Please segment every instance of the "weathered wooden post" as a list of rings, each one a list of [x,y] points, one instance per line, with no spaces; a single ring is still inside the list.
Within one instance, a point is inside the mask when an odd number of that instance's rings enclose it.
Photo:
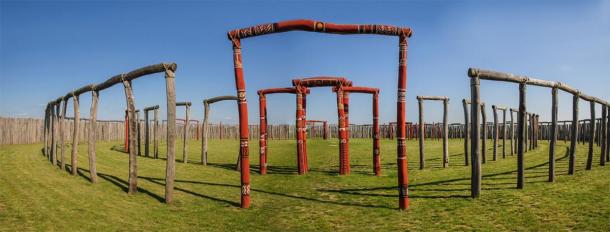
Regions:
[[[78,95],[74,95],[74,91],[72,96],[73,100],[74,114],[73,120],[74,119],[73,125],[72,142],[71,163],[71,174],[73,175],[77,175],[77,157],[78,151],[79,123],[80,119],[79,106],[79,97]]]
[[[153,112],[154,124],[154,129],[153,131],[154,135],[153,141],[154,139],[154,158],[157,159],[158,159],[159,149],[158,144],[159,146],[159,140],[160,138],[158,134],[160,129],[159,129],[158,110],[158,106],[156,110],[155,108]]]
[[[506,112],[507,108],[506,107],[502,107],[501,110],[503,110],[503,116],[502,133],[502,156],[504,160],[506,156],[506,135],[507,137],[506,128]]]
[[[137,144],[136,147],[137,155],[140,156],[141,156],[141,128],[140,113],[139,115],[140,110],[136,110],[135,112],[136,122],[136,132],[137,130],[136,136],[136,140]]]
[[[511,123],[510,129],[511,127],[511,133],[510,131],[511,136],[511,140],[510,142],[511,146],[510,150],[511,154],[512,157],[514,154],[516,149],[515,134],[515,124],[513,114],[515,112],[519,113],[518,112],[518,110],[513,108],[511,108],[509,109],[510,113]]]
[[[163,63],[165,73],[167,100],[167,153],[166,172],[166,176],[165,197],[166,203],[171,204],[173,200],[173,194],[175,174],[175,148],[176,126],[175,127],[176,119],[176,105],[175,82],[175,71],[177,67],[175,64],[168,65]]]
[[[423,169],[425,164],[424,151],[424,137],[425,129],[423,117],[423,98],[422,100],[420,96],[417,96],[418,103],[419,109],[419,149],[420,169]]]
[[[557,140],[558,125],[557,121],[558,115],[558,97],[557,95],[558,91],[558,87],[552,87],[552,99],[551,122],[551,127],[550,136],[551,138],[549,150],[549,177],[548,182],[554,182],[555,176],[555,148]]]
[[[128,138],[129,162],[128,190],[128,194],[135,194],[137,191],[137,172],[136,143],[137,129],[135,111],[136,111],[135,106],[134,98],[131,83],[131,81],[124,78],[124,74],[121,78],[124,88],[127,105],[128,121],[128,126],[129,134]]]
[[[481,151],[482,163],[485,164],[486,162],[486,151],[487,131],[487,123],[486,118],[485,103],[483,102],[482,101],[480,106],[482,122],[481,135]]]
[[[470,86],[471,84],[471,116],[472,120],[471,125],[471,162],[471,195],[474,199],[480,196],[482,175],[481,170],[481,163],[479,149],[479,141],[480,137],[479,124],[480,126],[479,117],[480,105],[481,105],[479,88],[480,84],[480,79],[476,76],[471,77]]]
[[[448,150],[448,106],[449,98],[446,98],[443,102],[443,166],[444,168],[448,167],[449,163]],[[481,106],[484,107],[484,105]]]
[[[97,115],[97,107],[98,103],[99,93],[95,88],[95,86],[91,86],[92,92],[91,90],[92,96],[92,102],[90,108],[89,132],[88,147],[89,164],[90,180],[93,183],[97,183],[96,159],[96,149]]]
[[[48,154],[48,148],[49,150],[48,143],[48,130],[49,112],[49,105],[51,104],[47,104],[45,108],[44,118],[43,129],[43,154],[46,158]]]
[[[146,157],[150,157],[149,149],[150,145],[150,127],[149,112],[152,110],[156,111],[155,112],[155,117],[154,122],[155,120],[153,127],[154,127],[153,132],[155,137],[154,141],[156,142],[156,126],[157,121],[156,112],[159,108],[159,105],[153,105],[155,106],[151,106],[143,108],[144,117],[145,125],[145,155]],[[153,157],[157,158],[156,157],[155,155],[157,151],[157,148],[154,148],[154,152]]]
[[[498,122],[497,107],[496,105],[492,105],[493,115],[494,115],[493,134],[493,160],[496,161],[497,159],[497,148],[499,132]]]
[[[571,135],[571,139],[569,157],[569,162],[568,175],[573,175],[575,171],[575,154],[578,136],[578,113],[579,109],[578,104],[579,98],[579,93],[577,93],[573,95],[573,107]]]
[[[176,106],[185,106],[185,120],[184,125],[183,138],[182,155],[183,163],[188,163],[188,156],[187,145],[188,141],[187,136],[188,138],[188,133],[190,117],[190,110],[191,102],[178,102],[177,101]]]
[[[593,158],[593,151],[594,143],[595,129],[596,131],[595,124],[595,101],[590,100],[592,101],[588,102],[590,103],[590,116],[591,114],[589,133],[589,146],[586,166],[586,170],[591,170],[592,166]]]
[[[59,125],[60,147],[61,152],[60,153],[61,171],[65,170],[65,153],[64,149],[65,139],[65,135],[66,125],[65,120],[66,116],[67,100],[65,97],[62,97],[63,106],[61,112],[61,116]]]
[[[601,133],[601,145],[600,162],[600,166],[605,166],[606,161],[605,156],[606,150],[609,148],[606,146],[610,145],[610,144],[607,143],[608,132],[607,125],[608,124],[607,115],[608,109],[607,111],[608,106],[603,104],[602,106],[601,115],[601,123],[600,127]]]
[[[209,118],[210,113],[211,109],[211,104],[221,101],[229,100],[234,101],[238,101],[239,103],[239,98],[236,96],[219,96],[211,98],[206,99],[203,101],[204,109],[204,114],[202,138],[202,142],[201,146],[202,146],[201,160],[203,165],[207,165],[208,161],[207,151],[208,149],[208,139],[210,131]],[[238,169],[240,169],[241,159],[238,155],[238,159],[236,167]],[[219,134],[222,139],[222,123],[220,123]]]
[[[52,126],[53,129],[52,134],[52,150],[51,148],[52,154],[51,153],[52,162],[53,166],[56,167],[57,165],[57,146],[58,138],[57,138],[59,133],[58,129],[59,119],[59,114],[60,114],[59,110],[61,98],[59,99],[55,100],[52,108],[53,113],[52,119],[53,117]]]
[[[518,142],[517,161],[518,165],[517,182],[517,189],[523,189],[525,180],[524,177],[524,155],[526,144],[525,138],[526,136],[526,124],[525,126],[527,112],[526,103],[526,81],[519,83],[519,101],[518,124]]]
[[[464,136],[464,142],[465,166],[467,166],[469,165],[468,160],[468,146],[469,142],[468,140],[470,135],[469,122],[468,103],[466,99],[463,99],[463,104],[464,116],[465,120],[463,138]]]

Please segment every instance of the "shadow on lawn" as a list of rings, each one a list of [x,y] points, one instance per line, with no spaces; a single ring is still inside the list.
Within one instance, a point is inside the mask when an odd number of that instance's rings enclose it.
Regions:
[[[265,190],[255,189],[251,189],[251,191],[261,193],[303,200],[312,201],[320,203],[333,204],[337,205],[350,206],[364,207],[369,208],[380,208],[393,209],[395,208],[381,205],[369,205],[356,203],[325,200],[301,196],[297,196],[284,193],[273,192]],[[230,187],[232,188],[241,189],[241,186],[237,185],[216,183],[206,182],[200,181],[184,180],[176,179],[175,182],[182,183],[196,184],[214,186]],[[236,206],[239,206],[239,203],[233,202],[226,200],[208,196],[188,190],[181,188],[175,187],[176,190],[184,192],[196,196],[221,202]],[[156,184],[164,185],[164,179],[159,178],[147,177],[139,177]]]

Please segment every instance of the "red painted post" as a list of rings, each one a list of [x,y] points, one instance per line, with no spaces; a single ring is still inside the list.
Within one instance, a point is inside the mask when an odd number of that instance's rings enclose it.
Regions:
[[[323,124],[323,139],[326,140],[327,140],[328,126],[327,121],[324,121]]]
[[[259,104],[260,126],[259,130],[260,132],[259,142],[260,150],[259,156],[260,174],[264,176],[267,172],[267,151],[266,147],[267,141],[266,142],[267,136],[267,116],[266,103],[266,99],[265,94],[259,93]]]
[[[351,171],[351,168],[349,154],[349,142],[350,138],[349,127],[349,92],[345,91],[343,91],[344,96],[343,97],[343,104],[345,132],[345,143],[343,165],[344,169],[344,173],[345,175],[349,175]]]
[[[342,87],[338,87],[336,93],[337,100],[338,122],[338,126],[339,148],[339,161],[340,165],[339,169],[340,171],[340,175],[345,175],[345,166],[344,168],[345,162],[344,163],[346,146],[347,141],[345,140],[346,135],[345,121],[344,102],[343,98],[344,96]]]
[[[406,133],[405,127],[406,117],[406,98],[407,68],[406,64],[407,60],[406,53],[407,55],[407,44],[408,34],[401,34],[399,37],[399,58],[397,100],[397,122],[398,126],[397,141],[397,153],[398,175],[399,203],[399,209],[406,209],[409,207],[408,188],[408,177],[406,145],[405,137]]]
[[[306,102],[307,96],[307,92],[308,91],[304,90],[302,95],[303,101],[303,115],[302,120],[303,132],[302,130],[303,136],[303,169],[306,174],[309,170],[308,166],[307,151],[307,132],[308,134],[307,127],[308,129],[306,121],[307,122],[306,118],[307,112],[306,114],[307,106]]]
[[[304,158],[304,154],[305,150],[304,149],[305,143],[304,136],[305,136],[304,132],[305,118],[304,120],[303,97],[303,93],[300,86],[297,86],[296,99],[296,107],[297,105],[296,114],[296,122],[297,130],[296,134],[297,138],[297,151],[298,171],[299,175],[305,174]]]
[[[241,46],[240,39],[238,38],[231,38],[233,47],[233,55],[235,79],[238,103],[240,142],[240,161],[241,165],[240,169],[241,175],[241,208],[250,208],[250,170],[248,142],[249,138],[248,118],[247,103],[245,89],[245,81],[243,77]]]

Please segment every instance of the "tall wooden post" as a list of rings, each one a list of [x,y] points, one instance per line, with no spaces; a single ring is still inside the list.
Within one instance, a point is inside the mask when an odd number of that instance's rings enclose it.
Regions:
[[[487,129],[486,113],[485,108],[485,103],[482,102],[480,106],[482,123],[481,132],[481,153],[482,163],[485,164],[486,162],[486,149]]]
[[[480,196],[481,188],[481,180],[482,176],[481,169],[481,164],[479,146],[480,133],[479,128],[480,123],[479,119],[480,103],[480,93],[479,91],[480,81],[478,77],[472,77],[471,80],[471,132],[471,165],[471,195],[474,199]]]
[[[136,125],[136,150],[137,156],[141,156],[141,124],[139,110],[137,110],[135,111],[135,115],[136,121],[135,119]]]
[[[210,107],[208,102],[204,100],[204,111],[203,128],[202,143],[202,147],[201,160],[203,165],[207,165],[207,146],[210,127],[209,124],[209,119]]]
[[[591,114],[589,133],[589,146],[587,160],[586,166],[586,170],[591,170],[593,161],[593,153],[594,143],[595,129],[596,131],[595,124],[595,101],[592,100],[588,103],[590,103],[590,116]]]
[[[53,166],[56,167],[57,165],[57,155],[58,129],[58,125],[59,119],[58,121],[59,115],[59,102],[54,102],[53,106],[52,107],[52,142],[51,157]]]
[[[345,129],[345,150],[344,157],[343,161],[344,163],[343,167],[345,168],[344,173],[345,175],[349,175],[351,172],[351,168],[349,152],[350,129],[349,116],[349,95],[350,95],[348,91],[343,91],[343,109],[344,113]],[[305,162],[306,160],[307,155],[305,152]]]
[[[425,129],[425,127],[423,117],[423,100],[419,97],[418,96],[419,116],[419,149],[420,169],[423,169],[425,164],[424,149]]]
[[[92,102],[90,110],[89,131],[88,147],[89,163],[90,180],[93,184],[97,182],[96,159],[96,137],[97,127],[96,123],[97,117],[97,108],[98,102],[99,92],[95,90],[91,91],[92,95]]]
[[[407,53],[407,35],[401,34],[399,37],[399,58],[397,96],[397,156],[398,178],[399,200],[399,209],[405,209],[409,207],[408,188],[408,177],[406,145],[406,130],[405,126],[406,120],[406,103],[407,65],[406,67],[407,59],[406,55]]]
[[[126,99],[129,124],[128,128],[129,130],[128,142],[129,146],[129,162],[128,193],[133,194],[137,192],[137,168],[136,141],[137,131],[136,112],[134,98],[132,89],[131,82],[127,80],[122,80],[124,87]]]
[[[124,125],[125,129],[124,138],[124,152],[129,152],[129,119],[128,110],[125,110],[125,121]]]
[[[186,104],[185,107],[185,119],[183,137],[183,145],[182,149],[183,157],[183,163],[188,163],[188,153],[187,149],[188,137],[189,133],[188,132],[189,128],[190,114],[190,104]]]
[[[578,104],[579,98],[579,94],[574,94],[573,97],[573,107],[571,135],[571,139],[569,157],[569,164],[568,173],[569,175],[573,175],[575,171],[575,153],[577,144],[578,134],[578,113],[579,109]]]
[[[494,115],[493,132],[493,160],[496,161],[497,159],[497,148],[499,132],[498,122],[497,107],[494,105],[492,105],[493,115]]]
[[[551,138],[549,150],[549,177],[548,182],[554,182],[555,176],[555,148],[557,140],[558,128],[557,121],[558,115],[557,117],[558,111],[558,97],[557,95],[558,91],[558,87],[552,87],[552,99],[551,122],[551,127],[550,136]]]
[[[610,133],[610,118],[607,117],[610,117],[610,107],[606,107],[607,116],[604,116],[606,121],[606,125],[604,135],[605,133],[606,139],[606,148],[605,152],[606,156],[606,161],[610,161],[610,136],[607,134]],[[603,155],[602,156],[603,158]]]
[[[297,108],[296,113],[297,119],[296,117],[297,137],[297,152],[298,170],[298,174],[301,175],[305,174],[304,157],[305,152],[304,147],[306,146],[305,141],[305,135],[304,130],[306,129],[306,125],[303,104],[303,95],[305,94],[301,86],[297,86],[296,99],[296,104]]]
[[[443,102],[443,166],[444,168],[448,167],[449,163],[448,150],[448,135],[449,131],[448,126],[448,104],[449,98],[446,98]]]
[[[175,76],[174,72],[175,66],[173,70],[169,67],[165,67],[165,73],[167,100],[167,149],[166,172],[165,199],[166,203],[171,204],[173,200],[173,194],[175,174],[175,150],[176,128],[176,105],[175,82]]]
[[[504,108],[503,111],[503,116],[502,133],[502,156],[504,160],[506,157],[506,135],[507,137],[506,128],[506,108]]]
[[[159,138],[160,140],[159,133],[159,123],[158,112],[158,108],[153,110],[153,116],[154,120],[153,137],[154,144],[153,148],[154,158],[157,159],[158,159],[159,151]]]
[[[346,124],[344,106],[344,99],[343,101],[344,96],[342,87],[338,87],[336,93],[337,100],[338,120],[338,129],[339,145],[339,149],[340,175],[345,175],[346,169],[344,166],[345,164],[344,160],[346,159],[345,155],[347,147],[346,146],[347,142],[346,135],[347,137],[346,129],[347,131]]]
[[[266,96],[262,92],[259,96],[259,106],[260,124],[259,133],[260,131],[259,141],[259,145],[260,149],[259,152],[259,156],[260,174],[264,176],[267,172],[267,143],[266,138],[267,140],[267,119],[266,100]]]
[[[149,142],[150,134],[149,119],[148,114],[149,116],[149,110],[145,108],[144,110],[143,108],[144,116],[144,135],[145,133],[144,144],[145,156],[148,157],[149,157]]]
[[[378,108],[379,103],[378,96],[378,92],[373,94],[373,105],[372,103],[373,111],[373,162],[374,172],[376,176],[380,176],[381,174],[380,147],[380,139],[379,116],[379,112]],[[324,122],[324,127],[326,127],[326,122]],[[323,130],[326,131],[326,129]]]
[[[72,142],[71,163],[71,174],[73,175],[77,175],[77,157],[78,151],[79,123],[80,119],[79,108],[79,96],[77,95],[73,95],[74,119],[72,138]]]
[[[49,138],[48,134],[48,130],[49,112],[49,104],[47,104],[45,108],[43,128],[43,154],[46,158],[48,154],[48,148],[49,150],[48,143]]]
[[[608,109],[607,111],[608,106],[604,104],[602,106],[602,113],[600,129],[601,131],[601,145],[600,162],[600,166],[605,166],[606,161],[605,156],[605,154],[609,144],[607,142],[608,132],[607,123],[608,125],[607,115]]]
[[[515,124],[513,115],[514,111],[511,107],[510,112],[511,125],[510,126],[511,130],[510,135],[511,133],[511,139],[510,143],[511,147],[510,148],[510,152],[511,156],[513,156],[515,152],[516,149],[515,148],[516,145],[515,140]]]
[[[527,86],[525,82],[521,82],[519,85],[519,101],[518,124],[518,134],[517,165],[517,189],[523,189],[525,180],[524,177],[524,155],[526,143],[525,144],[526,130],[525,124],[527,112],[526,103],[526,88]]]
[[[469,165],[468,160],[468,152],[469,140],[470,132],[469,121],[468,104],[466,100],[467,99],[463,99],[463,106],[465,122],[464,129],[464,134],[463,132],[464,140],[464,150],[465,166],[467,166]]]
[[[60,128],[60,144],[61,152],[60,156],[61,168],[62,171],[65,170],[65,150],[64,152],[65,145],[64,147],[65,141],[65,136],[67,128],[66,122],[65,121],[67,110],[67,106],[68,100],[64,98],[63,101],[63,105],[61,115]]]

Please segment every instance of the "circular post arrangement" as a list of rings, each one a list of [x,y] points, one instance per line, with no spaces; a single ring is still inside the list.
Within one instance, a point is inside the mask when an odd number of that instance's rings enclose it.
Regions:
[[[424,100],[430,100],[443,101],[443,154],[442,153],[443,161],[443,168],[447,167],[449,162],[448,157],[448,104],[449,98],[445,96],[417,96],[419,108],[419,143],[420,165],[420,169],[423,169],[425,165],[424,142],[425,136],[424,115],[423,111],[424,105]]]
[[[162,63],[145,67],[126,73],[116,75],[97,85],[87,85],[73,91],[58,99],[57,104],[63,101],[64,105],[61,115],[61,121],[65,120],[65,115],[67,107],[67,101],[72,97],[74,105],[74,124],[72,134],[71,173],[75,176],[78,172],[77,159],[78,135],[80,123],[79,104],[79,96],[86,92],[92,92],[92,102],[90,112],[91,116],[89,125],[88,144],[89,168],[92,182],[96,182],[97,178],[95,152],[97,109],[99,98],[99,92],[108,88],[114,85],[123,83],[127,105],[125,126],[126,132],[126,143],[129,154],[129,164],[128,193],[133,193],[137,192],[137,176],[136,153],[138,152],[136,138],[139,134],[136,132],[139,123],[137,117],[135,117],[135,106],[132,88],[131,81],[142,76],[161,72],[165,72],[168,107],[168,124],[166,182],[166,188],[165,197],[167,204],[172,202],[173,185],[175,172],[174,166],[175,158],[174,154],[175,134],[175,95],[174,72],[178,66],[174,63]],[[62,170],[65,166],[63,151],[63,127],[58,131],[60,132],[62,152]],[[45,136],[48,136],[48,132],[49,123],[47,123]],[[45,118],[50,119],[50,112]]]
[[[398,173],[399,209],[407,209],[409,203],[407,189],[408,182],[405,139],[405,119],[406,107],[405,103],[407,75],[406,57],[407,51],[407,39],[411,36],[412,32],[410,28],[405,28],[383,25],[336,24],[310,20],[292,20],[275,23],[264,24],[235,30],[228,32],[228,39],[232,41],[234,68],[237,94],[239,98],[240,136],[243,146],[240,152],[242,158],[248,162],[248,154],[247,144],[249,133],[247,125],[248,116],[247,107],[247,102],[245,96],[245,81],[243,75],[243,71],[241,49],[241,39],[268,34],[299,30],[304,31],[339,34],[376,34],[390,36],[397,36],[399,39],[399,46],[397,110],[397,122],[400,126],[398,128],[397,155]],[[244,164],[242,170],[242,187],[241,208],[249,208],[250,202],[250,193],[249,164]]]
[[[183,163],[188,163],[188,153],[187,149],[188,137],[188,133],[190,118],[190,108],[192,104],[191,102],[178,102],[177,101],[176,106],[184,106],[185,108],[185,118],[184,122],[183,139],[182,153],[183,157]]]
[[[222,101],[238,101],[239,103],[239,99],[237,96],[233,96],[227,95],[229,96],[219,96],[211,98],[206,99],[203,101],[204,109],[204,114],[202,136],[202,148],[201,161],[203,165],[207,165],[208,161],[207,151],[209,147],[207,146],[208,142],[209,130],[210,130],[209,125],[210,105]],[[238,159],[236,167],[238,169],[240,169],[240,164],[243,164],[242,157],[238,155]]]
[[[373,160],[373,167],[374,173],[377,177],[381,175],[380,147],[379,136],[379,127],[378,116],[379,118],[378,101],[379,89],[377,88],[364,87],[350,86],[339,86],[334,89],[335,92],[342,91],[345,96],[351,93],[358,93],[371,94],[373,97],[372,109],[373,115],[373,152],[372,156]],[[347,174],[349,174],[349,156],[344,156],[345,166]],[[343,108],[347,110],[347,105],[349,102],[348,98],[344,97],[343,100],[344,105]],[[347,120],[348,116],[345,116],[346,120],[346,123],[350,123]],[[348,151],[346,148],[346,154]]]
[[[475,78],[489,80],[515,83],[519,84],[519,100],[518,123],[518,159],[517,188],[521,190],[524,186],[524,159],[523,155],[527,147],[526,138],[527,127],[525,126],[527,122],[526,101],[526,86],[531,85],[550,88],[553,88],[552,122],[551,131],[551,147],[549,157],[550,161],[549,170],[549,181],[554,181],[554,149],[556,132],[557,120],[557,89],[573,94],[573,115],[571,135],[572,144],[570,145],[575,147],[575,143],[577,138],[578,99],[581,98],[588,101],[594,101],[603,105],[607,105],[608,103],[599,99],[586,95],[575,89],[565,84],[559,82],[555,82],[536,79],[525,76],[519,76],[507,73],[470,68],[467,75],[471,78]],[[534,124],[532,134],[534,134],[533,140],[536,140],[538,123],[536,121],[537,115],[534,115],[534,121],[529,124]],[[573,172],[573,164],[570,164],[571,168]],[[569,151],[574,152],[575,148]],[[573,159],[573,155],[569,158]]]
[[[350,173],[349,156],[349,123],[348,114],[349,92],[344,91],[340,88],[352,86],[352,82],[345,78],[341,77],[310,77],[312,78],[295,79],[291,81],[296,90],[297,99],[297,119],[296,123],[297,127],[297,158],[299,166],[299,175],[306,173],[308,169],[306,143],[306,114],[305,95],[309,88],[318,87],[334,87],[333,91],[337,93],[337,106],[339,118],[339,145],[340,175],[346,175]]]
[[[259,98],[259,109],[260,127],[259,131],[260,135],[259,138],[259,147],[260,145],[259,156],[260,174],[264,176],[267,172],[268,163],[267,163],[269,152],[267,146],[267,111],[266,96],[269,94],[276,94],[280,93],[297,94],[297,88],[293,87],[291,88],[276,88],[262,89],[257,91]],[[309,94],[309,89],[305,89],[305,94]],[[298,155],[297,156],[297,166],[299,166]],[[297,148],[297,154],[298,152],[298,146]],[[298,132],[298,125],[297,130]]]

